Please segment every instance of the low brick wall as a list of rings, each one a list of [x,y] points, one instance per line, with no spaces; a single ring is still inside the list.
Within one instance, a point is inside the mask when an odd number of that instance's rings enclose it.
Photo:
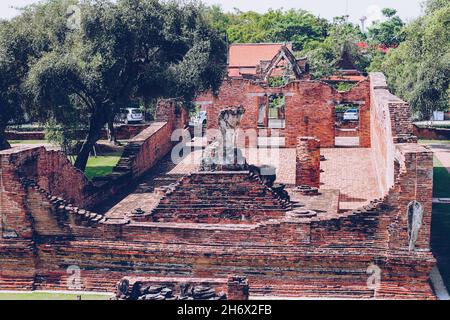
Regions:
[[[116,132],[116,138],[119,140],[127,140],[131,139],[138,134],[144,130],[149,127],[149,124],[138,124],[134,125],[120,125],[115,128]],[[45,140],[45,132],[42,131],[32,132],[10,131],[6,131],[6,140]],[[101,139],[106,140],[108,137],[106,129],[103,129],[101,133]],[[80,132],[80,136],[85,135],[85,132]]]
[[[449,140],[450,138],[450,129],[438,128],[432,128],[420,127],[414,124],[413,129],[414,135],[418,137],[419,139],[432,140]]]
[[[167,122],[156,122],[129,141],[129,142],[125,147],[122,156],[114,170],[114,172],[130,172],[133,178],[137,178],[154,166],[156,162],[166,155],[171,149],[173,145],[171,140],[172,126]]]
[[[7,140],[45,140],[45,133],[40,131],[36,132],[30,132],[10,131],[6,131],[5,134]]]

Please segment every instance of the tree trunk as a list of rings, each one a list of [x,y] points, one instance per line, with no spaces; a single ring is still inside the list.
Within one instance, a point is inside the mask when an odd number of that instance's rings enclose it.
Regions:
[[[118,145],[117,139],[116,136],[116,132],[114,126],[114,117],[111,117],[108,121],[107,132],[109,144],[110,143],[114,145]]]
[[[10,144],[9,143],[6,138],[5,133],[6,127],[3,125],[1,125],[0,128],[0,151],[3,150],[5,150],[11,148]]]
[[[74,166],[78,169],[84,172],[86,168],[87,162],[89,158],[90,154],[94,147],[96,142],[100,139],[101,133],[102,128],[106,121],[102,120],[104,119],[102,115],[92,115],[90,122],[89,131],[87,136],[79,152],[75,161]]]
[[[0,135],[0,151],[3,150],[5,150],[11,148],[10,144],[9,143],[5,137],[5,136],[4,132],[1,132]]]

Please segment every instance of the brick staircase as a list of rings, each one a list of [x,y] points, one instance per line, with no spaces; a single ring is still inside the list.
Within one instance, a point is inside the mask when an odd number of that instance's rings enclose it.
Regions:
[[[216,223],[233,221],[243,223],[279,217],[283,215],[286,210],[290,209],[290,203],[288,199],[284,199],[271,188],[264,184],[261,178],[246,171],[236,172],[193,173],[170,185],[168,189],[151,214],[152,221],[169,222],[193,221],[198,222]],[[166,185],[170,180],[163,180]]]
[[[125,147],[121,157],[119,161],[115,167],[114,167],[113,171],[118,172],[131,171],[132,169],[132,164],[134,159],[136,158],[140,151],[141,147],[143,143],[142,141],[137,141],[139,142],[129,142]]]

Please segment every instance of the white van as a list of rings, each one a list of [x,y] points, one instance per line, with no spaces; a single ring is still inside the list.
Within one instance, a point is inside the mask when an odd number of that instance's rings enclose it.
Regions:
[[[125,108],[120,110],[120,112],[116,117],[116,122],[128,124],[131,123],[138,123],[144,121],[144,116],[141,110],[137,108]]]
[[[358,121],[359,119],[359,110],[357,109],[349,109],[344,113],[343,118],[344,121]]]

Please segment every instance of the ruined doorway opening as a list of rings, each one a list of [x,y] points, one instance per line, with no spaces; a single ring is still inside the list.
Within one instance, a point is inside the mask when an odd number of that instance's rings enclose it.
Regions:
[[[280,93],[281,94],[272,94],[266,95],[260,99],[259,103],[258,116],[258,122],[257,124],[259,128],[281,129],[285,129],[285,98],[284,94]]]
[[[285,142],[282,130],[285,129],[286,123],[285,100],[284,94],[280,93],[271,94],[265,95],[259,100],[258,121],[258,145],[263,147],[274,146],[284,146]]]
[[[283,94],[272,94],[268,96],[268,128],[277,129],[285,129],[285,98]]]
[[[334,110],[335,122],[335,147],[360,147],[360,106],[358,103],[350,102],[341,102],[335,106]]]

